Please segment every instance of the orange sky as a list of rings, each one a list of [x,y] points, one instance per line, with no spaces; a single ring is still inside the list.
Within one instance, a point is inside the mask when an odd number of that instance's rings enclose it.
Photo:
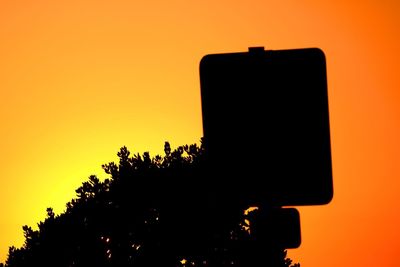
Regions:
[[[45,209],[52,205],[57,213],[63,211],[65,203],[74,196],[74,190],[92,173],[105,178],[100,165],[116,159],[114,155],[125,144],[134,152],[161,153],[164,141],[169,140],[173,146],[199,141],[202,134],[198,65],[202,56],[211,53],[246,51],[248,46],[264,46],[271,49],[318,47],[324,50],[327,58],[335,194],[332,203],[326,206],[300,208],[302,232],[302,246],[289,252],[291,258],[308,267],[327,266],[398,266],[397,257],[400,253],[400,219],[398,194],[400,187],[400,140],[400,55],[398,51],[400,44],[400,5],[395,0],[333,1],[306,0],[240,1],[171,1],[38,0],[12,1],[0,0],[0,217],[0,261],[4,261],[8,246],[23,244],[22,224],[34,225],[45,217]]]

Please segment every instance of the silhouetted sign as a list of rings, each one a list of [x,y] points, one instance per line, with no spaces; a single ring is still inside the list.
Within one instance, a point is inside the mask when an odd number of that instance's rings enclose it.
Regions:
[[[224,201],[250,204],[285,205],[312,205],[329,203],[333,195],[330,140],[326,69],[324,52],[316,48],[286,50],[266,51],[262,48],[253,48],[246,53],[214,54],[203,57],[200,64],[200,72],[204,138],[210,168],[209,181],[217,196]]]
[[[262,213],[258,214],[257,218],[251,223],[251,228],[252,236],[267,247],[280,247],[285,249],[290,248],[298,248],[301,243],[300,219],[299,212],[294,208],[277,208],[265,211]]]

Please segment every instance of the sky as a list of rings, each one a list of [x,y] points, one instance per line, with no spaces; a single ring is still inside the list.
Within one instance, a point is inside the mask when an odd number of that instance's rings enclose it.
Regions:
[[[400,4],[396,0],[332,1],[306,0],[187,1],[61,0],[28,0],[14,1],[0,0],[0,262],[4,262],[9,245],[21,246],[23,242],[22,225],[34,226],[46,217],[46,207],[53,207],[56,213],[64,212],[65,204],[75,196],[74,190],[93,173],[107,179],[100,165],[115,160],[119,147],[126,145],[133,153],[148,151],[153,155],[161,153],[166,140],[173,146],[200,142],[202,130],[199,72],[199,62],[205,54],[247,51],[248,47],[259,46],[274,50],[313,47],[320,47],[326,54],[330,114],[334,195],[332,203],[322,206],[299,207],[301,221],[302,241],[300,248],[289,250],[289,257],[307,267],[360,266],[394,267],[399,265],[397,257],[400,253],[400,219],[398,194],[400,187],[400,77],[400,18]]]

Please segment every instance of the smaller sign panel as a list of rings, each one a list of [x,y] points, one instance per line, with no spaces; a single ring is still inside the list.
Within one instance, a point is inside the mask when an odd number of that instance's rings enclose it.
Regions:
[[[251,224],[252,234],[257,241],[267,247],[278,247],[286,249],[299,247],[301,243],[300,216],[296,208],[276,208],[261,212]]]
[[[215,54],[207,55],[201,60],[200,71],[204,140],[208,158],[209,174],[206,178],[220,200],[229,203],[241,203],[245,205],[315,205],[329,203],[333,195],[328,102],[326,64],[324,53],[318,48],[267,51],[257,48],[244,53]]]

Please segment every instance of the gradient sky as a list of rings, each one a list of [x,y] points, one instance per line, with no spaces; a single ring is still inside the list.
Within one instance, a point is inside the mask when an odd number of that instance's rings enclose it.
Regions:
[[[67,201],[74,197],[74,190],[92,173],[105,178],[100,165],[116,159],[115,153],[125,144],[133,152],[161,153],[164,141],[169,140],[173,146],[198,142],[202,134],[198,64],[203,55],[213,53],[246,51],[249,46],[264,46],[269,49],[318,47],[325,51],[327,59],[335,196],[332,202],[325,206],[299,208],[302,228],[302,246],[289,252],[289,256],[306,267],[333,266],[399,266],[400,234],[399,192],[400,188],[400,74],[400,4],[396,0],[330,1],[311,0],[179,1],[32,0],[18,1],[0,0],[0,244],[0,262],[5,260],[8,245],[21,246],[23,241],[22,225],[34,225],[45,217],[47,207],[54,207],[56,213],[62,212]]]

